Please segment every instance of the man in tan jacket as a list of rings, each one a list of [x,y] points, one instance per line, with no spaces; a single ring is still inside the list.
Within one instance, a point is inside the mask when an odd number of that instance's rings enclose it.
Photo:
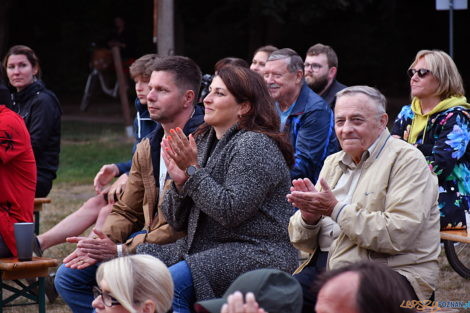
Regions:
[[[76,251],[65,259],[64,263],[56,273],[55,284],[58,292],[74,312],[94,312],[91,304],[94,298],[92,288],[96,286],[95,275],[98,263],[119,256],[134,253],[137,246],[142,243],[166,244],[175,241],[184,235],[176,232],[168,225],[159,207],[164,195],[164,186],[169,184],[165,166],[160,154],[160,142],[170,129],[181,127],[186,134],[192,133],[203,121],[204,111],[201,105],[195,105],[200,84],[201,74],[199,67],[189,58],[178,56],[156,58],[149,84],[150,91],[147,97],[147,107],[152,119],[160,123],[153,132],[138,145],[134,154],[128,180],[123,195],[114,205],[111,213],[107,216],[102,232],[95,230],[95,237],[70,237],[66,241],[78,243]]]
[[[327,270],[336,269],[363,260],[385,263],[407,281],[410,290],[417,300],[426,300],[431,298],[436,286],[438,275],[438,264],[437,259],[440,251],[439,222],[439,213],[437,205],[438,189],[437,179],[429,169],[423,155],[415,147],[392,137],[386,128],[388,117],[385,111],[385,97],[376,89],[365,86],[353,86],[338,92],[335,113],[335,131],[343,150],[328,157],[320,174],[320,180],[315,187],[308,179],[300,179],[293,181],[292,192],[287,196],[290,203],[299,209],[291,219],[289,227],[291,242],[299,249],[312,253],[325,242],[333,240],[328,255]],[[313,311],[315,299],[308,299],[309,287],[304,285],[304,308]],[[339,224],[340,232],[326,232],[321,228],[330,227],[333,222]],[[309,278],[312,283],[315,278],[313,273]]]

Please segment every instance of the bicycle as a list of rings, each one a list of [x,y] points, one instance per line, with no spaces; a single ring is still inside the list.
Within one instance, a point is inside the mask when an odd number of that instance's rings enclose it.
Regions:
[[[449,263],[454,270],[456,272],[462,277],[466,279],[470,279],[470,234],[468,229],[464,230],[445,230],[440,232],[442,241],[444,245],[444,250]],[[470,216],[468,212],[466,212],[467,220],[467,225],[469,225],[470,220]]]
[[[105,94],[114,98],[118,97],[119,88],[119,84],[117,78],[113,87],[110,88],[106,82],[105,75],[109,77],[109,73],[113,71],[114,65],[112,53],[109,49],[101,48],[95,48],[95,44],[92,44],[93,49],[92,56],[90,64],[91,72],[89,73],[80,105],[80,110],[84,112],[88,108],[92,94],[92,91],[95,85],[97,80],[101,89]]]

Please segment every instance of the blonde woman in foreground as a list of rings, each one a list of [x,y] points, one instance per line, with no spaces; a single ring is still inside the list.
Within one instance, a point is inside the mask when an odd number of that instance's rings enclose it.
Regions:
[[[97,271],[96,278],[99,287],[94,287],[94,291],[95,299],[92,304],[93,308],[98,312],[107,312],[118,313],[122,312],[141,313],[166,313],[171,307],[173,296],[173,282],[170,274],[166,266],[157,258],[147,255],[132,255],[113,259],[100,265]]]

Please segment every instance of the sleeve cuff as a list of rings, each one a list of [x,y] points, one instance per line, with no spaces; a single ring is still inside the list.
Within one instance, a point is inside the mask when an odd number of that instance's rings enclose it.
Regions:
[[[300,224],[301,226],[306,229],[311,229],[311,230],[315,229],[319,227],[321,222],[324,217],[323,216],[318,220],[316,224],[309,224],[305,222],[300,213],[300,220],[299,218]]]
[[[335,206],[332,212],[331,217],[335,222],[337,222],[339,217],[343,210],[348,204],[347,203],[339,202],[335,205]]]

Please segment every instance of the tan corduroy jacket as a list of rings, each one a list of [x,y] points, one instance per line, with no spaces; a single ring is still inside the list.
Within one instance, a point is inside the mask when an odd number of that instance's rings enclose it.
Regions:
[[[146,137],[137,147],[132,160],[132,167],[129,173],[129,177],[123,195],[113,207],[112,212],[108,216],[103,227],[103,232],[116,243],[125,243],[128,252],[134,253],[137,246],[142,243],[152,243],[165,244],[173,242],[185,235],[180,232],[175,232],[171,226],[167,224],[165,217],[159,208],[163,199],[159,199],[159,193],[154,176],[151,154],[150,140]],[[143,229],[148,232],[126,240],[133,233]],[[169,187],[170,179],[165,182],[165,189]],[[157,198],[159,203],[157,208]]]
[[[437,177],[431,172],[421,152],[408,143],[391,137],[386,128],[379,137],[377,144],[370,156],[363,165],[362,173],[350,203],[337,204],[332,214],[332,219],[339,224],[341,231],[330,247],[327,267],[331,270],[362,260],[371,260],[384,263],[408,279],[420,300],[428,300],[437,285],[438,273],[438,256],[440,252],[439,213],[437,205],[438,193]],[[290,219],[289,232],[291,241],[298,249],[309,252],[317,247],[318,240],[317,235],[326,219],[321,219],[315,227],[302,226],[300,210]],[[341,151],[327,158],[320,174],[333,190],[343,172],[339,164],[345,152]]]

